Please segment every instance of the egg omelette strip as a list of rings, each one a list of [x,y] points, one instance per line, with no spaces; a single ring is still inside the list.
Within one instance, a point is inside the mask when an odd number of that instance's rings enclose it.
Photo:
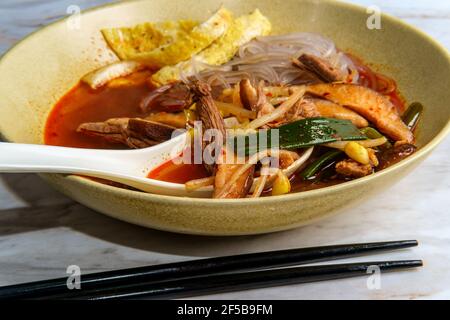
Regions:
[[[229,27],[232,21],[232,13],[225,8],[221,8],[215,13],[209,19],[195,27],[186,36],[182,37],[171,43],[159,47],[149,52],[138,53],[133,59],[134,60],[150,66],[163,67],[167,65],[173,65],[181,61],[188,59],[210,45],[214,41],[223,35]]]
[[[199,22],[188,20],[181,20],[176,22],[170,21],[155,23],[150,23],[150,22],[139,24],[133,27],[128,27],[104,29],[101,30],[104,38],[110,47],[121,60],[133,60],[138,54],[151,51],[161,46],[164,46],[174,42],[188,35]]]
[[[186,76],[192,75],[194,72],[193,60],[211,65],[221,65],[231,60],[238,50],[240,46],[248,42],[258,36],[263,36],[269,34],[271,30],[271,22],[257,9],[250,14],[242,16],[234,20],[224,35],[211,44],[209,47],[192,57],[192,59],[178,63],[177,65],[164,67],[152,76],[152,80],[155,84],[160,85],[179,80],[181,71]],[[201,70],[197,67],[197,72]]]

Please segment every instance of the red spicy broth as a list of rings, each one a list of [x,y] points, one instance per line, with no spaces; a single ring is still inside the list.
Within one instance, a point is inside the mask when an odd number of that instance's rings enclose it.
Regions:
[[[111,149],[126,148],[121,145],[112,143],[98,137],[87,136],[76,131],[80,124],[88,122],[101,122],[112,118],[129,117],[144,117],[139,107],[141,100],[153,89],[148,86],[147,79],[152,74],[148,71],[135,73],[96,90],[92,90],[88,85],[80,82],[77,86],[70,91],[55,105],[48,118],[45,130],[45,143],[49,145],[84,148]],[[119,81],[128,81],[122,85]]]

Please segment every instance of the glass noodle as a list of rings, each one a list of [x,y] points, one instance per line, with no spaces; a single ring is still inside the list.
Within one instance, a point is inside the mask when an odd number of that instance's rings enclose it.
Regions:
[[[311,74],[293,65],[292,60],[306,53],[320,57],[326,60],[335,68],[339,70],[346,76],[352,75],[352,83],[358,83],[358,71],[351,59],[337,49],[334,42],[320,35],[311,33],[293,33],[288,35],[259,37],[241,46],[235,58],[223,65],[219,66],[208,65],[194,58],[191,61],[195,77],[207,82],[212,86],[218,86],[224,88],[229,88],[240,81],[243,77],[247,77],[254,83],[264,80],[268,85],[295,85],[307,83],[313,79]],[[190,74],[182,74],[184,70],[180,69],[182,81],[187,82]]]

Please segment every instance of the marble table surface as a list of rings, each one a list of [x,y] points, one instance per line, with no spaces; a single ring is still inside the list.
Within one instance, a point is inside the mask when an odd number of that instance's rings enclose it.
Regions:
[[[28,174],[0,175],[0,285],[64,276],[68,265],[79,265],[84,273],[178,261],[196,258],[307,246],[393,239],[417,239],[421,242],[418,248],[395,253],[387,253],[368,259],[424,259],[426,265],[420,270],[382,275],[379,289],[368,289],[366,277],[301,285],[297,285],[206,296],[205,299],[429,299],[450,299],[450,158],[450,141],[448,137],[418,169],[380,196],[383,201],[372,199],[350,209],[340,215],[300,229],[265,235],[225,238],[199,237],[167,233],[143,228],[117,221],[90,210],[51,189],[35,175]],[[76,4],[84,8],[108,2],[104,0],[1,0],[0,5],[0,54],[23,36],[55,19],[65,16],[68,5]],[[352,2],[368,5],[376,4],[384,11],[399,17],[425,31],[450,48],[450,1],[353,0]]]

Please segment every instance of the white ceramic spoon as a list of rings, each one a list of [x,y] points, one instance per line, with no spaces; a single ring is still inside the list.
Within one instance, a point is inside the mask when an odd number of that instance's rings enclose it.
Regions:
[[[0,172],[11,173],[57,173],[82,175],[106,179],[124,184],[146,192],[165,195],[196,197],[211,197],[212,187],[204,188],[191,192],[187,192],[183,184],[176,184],[147,178],[148,172],[165,162],[181,154],[186,144],[187,135],[183,134],[168,141],[152,147],[135,150],[102,150],[58,147],[52,146],[9,143],[0,143]]]

